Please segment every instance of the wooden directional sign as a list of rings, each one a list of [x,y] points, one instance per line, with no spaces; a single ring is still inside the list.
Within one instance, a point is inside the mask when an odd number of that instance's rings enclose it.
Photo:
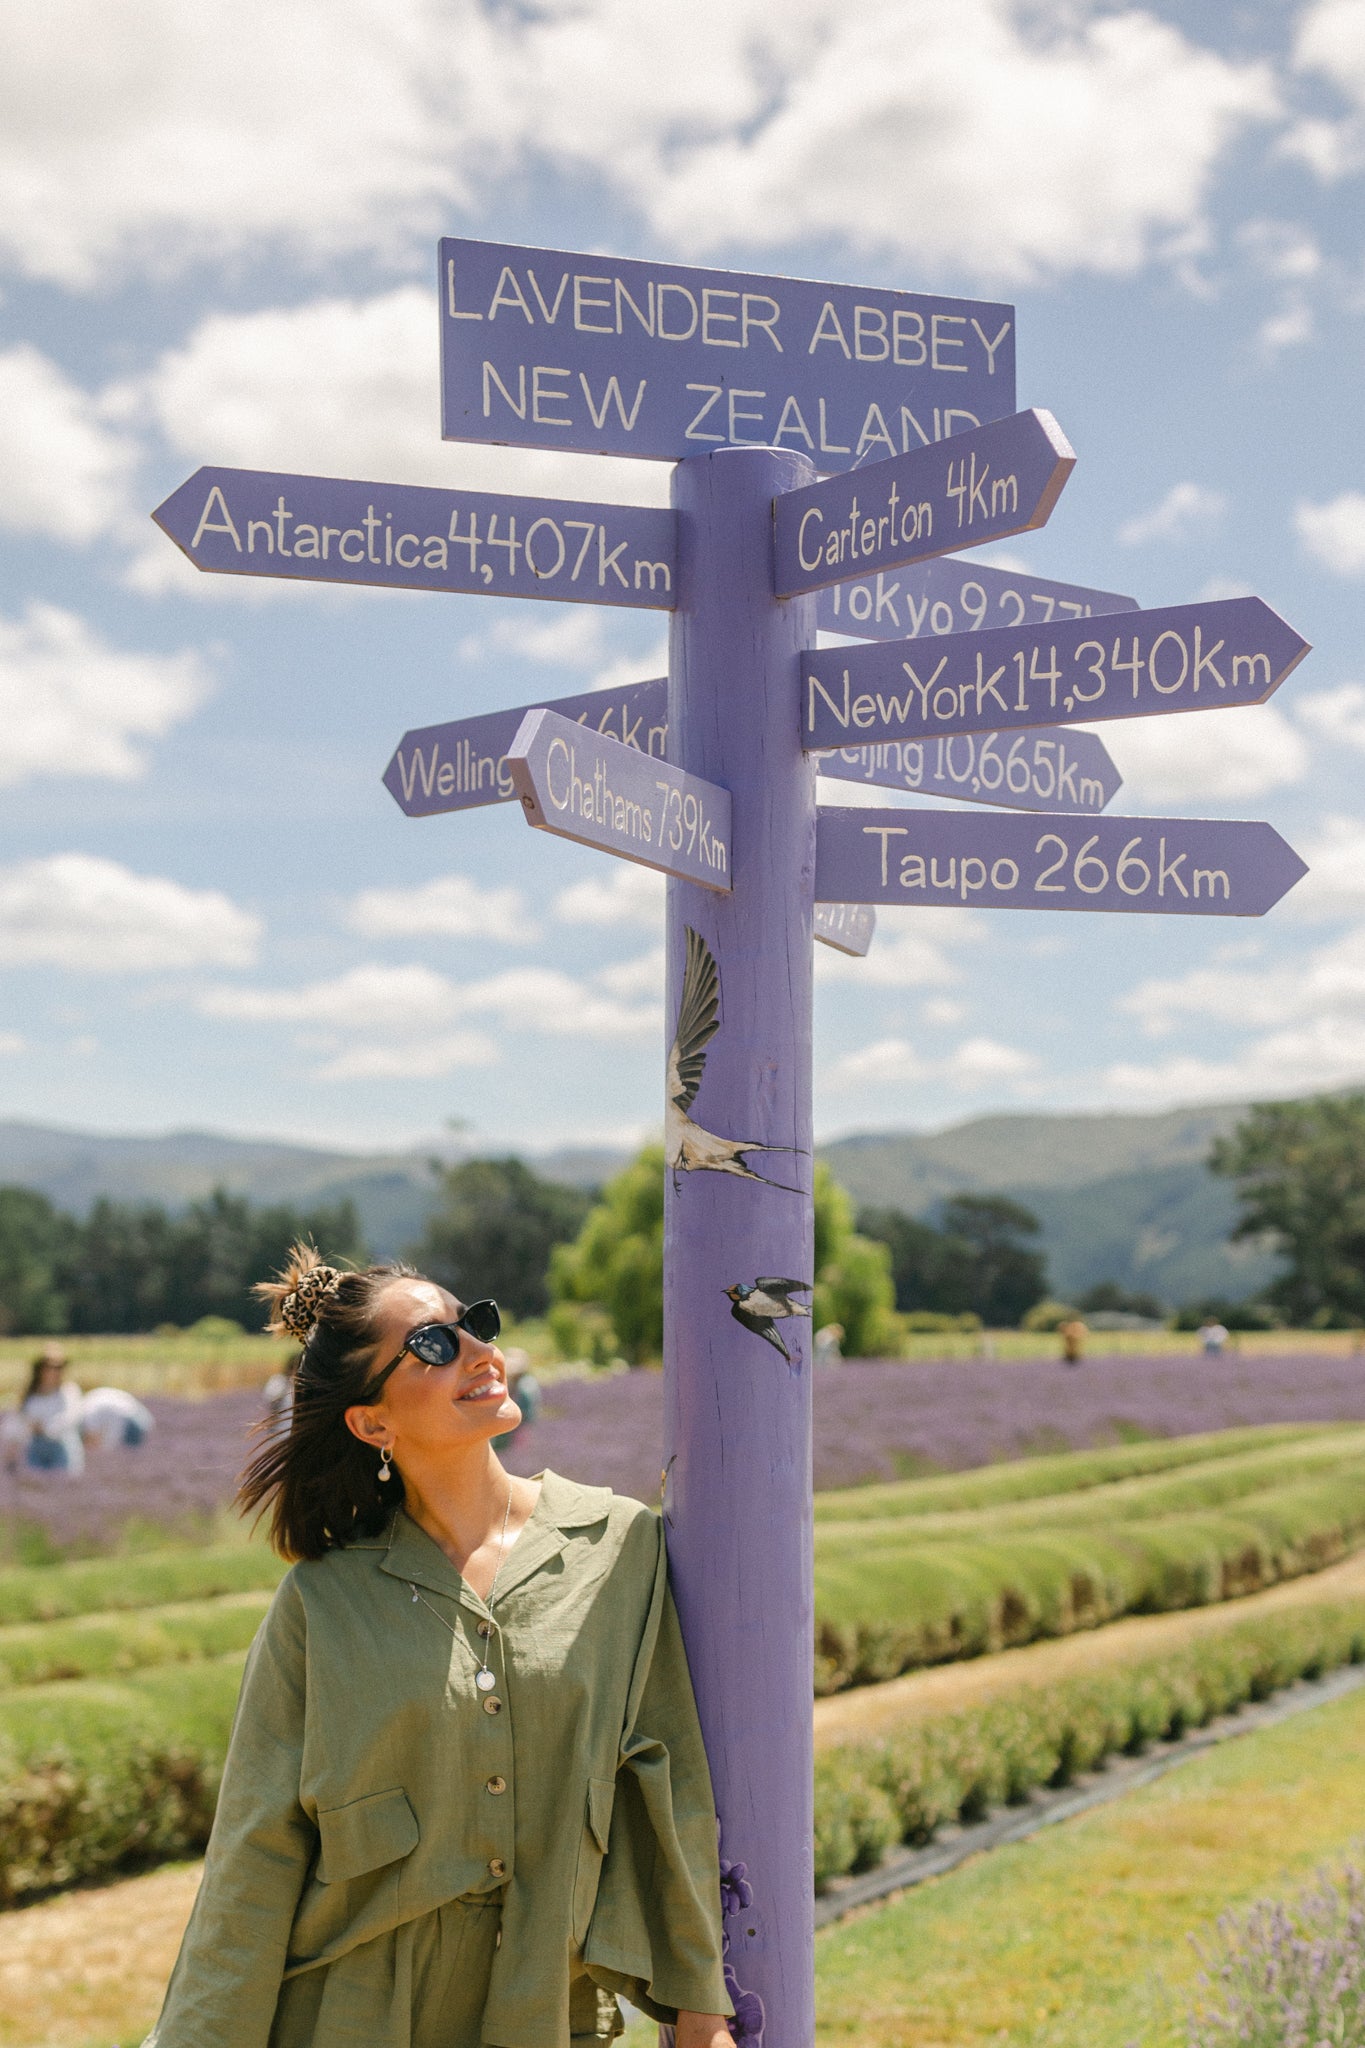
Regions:
[[[1045,524],[1075,463],[1074,452],[1051,413],[1033,409],[836,477],[783,494],[774,503],[775,590],[785,597],[897,568]]]
[[[876,917],[875,910],[870,905],[846,903],[816,903],[814,911],[814,937],[829,947],[855,957],[864,957],[869,950],[875,931]]]
[[[858,638],[893,639],[925,637],[1136,610],[1138,601],[1130,596],[996,568],[949,555],[889,573],[822,589],[817,595],[817,623],[821,630]]]
[[[846,747],[818,757],[820,776],[1023,810],[1065,813],[1103,811],[1122,785],[1122,778],[1102,741],[1094,734],[1062,728],[1027,728],[1012,733],[962,734]]]
[[[514,800],[516,793],[506,756],[528,711],[541,707],[658,760],[665,756],[667,733],[667,679],[653,679],[612,689],[586,692],[538,706],[523,706],[409,731],[403,736],[383,775],[383,782],[407,816],[422,817]]]
[[[805,452],[824,471],[838,471],[924,445],[1014,411],[1014,312],[1009,305],[447,238],[440,245],[442,433],[448,439],[560,448],[671,460],[729,445],[766,445]]]
[[[810,749],[1049,723],[1087,722],[1264,702],[1309,650],[1309,644],[1260,599],[1248,597],[1124,614],[1119,621],[1080,620],[956,635],[913,644],[884,642],[803,655],[803,744]]]
[[[667,609],[674,605],[676,521],[671,511],[221,468],[201,468],[151,515],[199,569],[227,573]]]
[[[730,892],[730,792],[547,710],[534,710],[527,713],[507,755],[507,767],[530,824],[723,893]]]
[[[1065,822],[975,813],[904,810],[819,810],[815,898],[824,901],[1126,912],[1254,917],[1265,913],[1307,872],[1306,865],[1268,824],[1236,821],[1116,818]]]

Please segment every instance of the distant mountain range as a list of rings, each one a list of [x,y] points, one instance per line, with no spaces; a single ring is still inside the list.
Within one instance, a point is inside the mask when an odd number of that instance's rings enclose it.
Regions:
[[[1018,1114],[980,1117],[935,1133],[862,1133],[831,1142],[819,1153],[857,1202],[889,1205],[922,1215],[946,1195],[964,1191],[1008,1193],[1040,1217],[1054,1292],[1066,1298],[1106,1278],[1176,1303],[1206,1294],[1245,1295],[1271,1277],[1276,1262],[1260,1248],[1228,1244],[1236,1209],[1230,1187],[1209,1175],[1204,1164],[1212,1139],[1233,1128],[1246,1106],[1222,1104],[1147,1115]],[[151,1137],[113,1136],[7,1120],[0,1123],[0,1183],[37,1188],[60,1208],[82,1215],[99,1196],[180,1207],[222,1185],[257,1202],[284,1201],[307,1206],[352,1199],[368,1241],[380,1256],[398,1252],[419,1237],[435,1191],[429,1155],[421,1151],[366,1155],[189,1130]],[[525,1156],[545,1176],[578,1185],[600,1184],[625,1161],[619,1151],[579,1149]]]

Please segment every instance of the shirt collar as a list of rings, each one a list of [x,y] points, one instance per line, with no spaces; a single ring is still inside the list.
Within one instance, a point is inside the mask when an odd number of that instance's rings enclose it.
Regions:
[[[541,1474],[541,1493],[532,1514],[509,1552],[498,1581],[497,1597],[499,1604],[510,1591],[524,1582],[565,1547],[567,1532],[592,1526],[606,1519],[613,1498],[609,1488],[581,1486],[547,1470]],[[388,1575],[456,1600],[482,1614],[486,1604],[475,1595],[437,1543],[400,1507],[392,1519],[379,1568]]]

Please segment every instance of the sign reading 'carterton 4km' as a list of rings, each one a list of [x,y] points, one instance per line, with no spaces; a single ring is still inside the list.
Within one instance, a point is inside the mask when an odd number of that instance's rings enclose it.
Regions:
[[[440,245],[442,429],[445,438],[676,459],[730,445],[764,445],[805,452],[822,471],[842,470],[940,440],[1014,411],[1014,312],[1009,305],[447,238]]]

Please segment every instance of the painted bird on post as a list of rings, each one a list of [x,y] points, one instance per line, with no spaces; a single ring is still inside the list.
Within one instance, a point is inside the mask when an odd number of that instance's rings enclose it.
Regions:
[[[687,925],[685,966],[677,1026],[667,1065],[665,1129],[666,1162],[673,1175],[676,1193],[679,1173],[700,1170],[722,1172],[799,1194],[800,1190],[768,1180],[745,1165],[743,1155],[754,1152],[793,1151],[798,1148],[723,1138],[704,1129],[687,1115],[696,1097],[705,1070],[706,1048],[719,1028],[720,979],[714,956],[700,934]]]
[[[778,1277],[759,1277],[750,1285],[738,1283],[722,1291],[732,1300],[732,1317],[776,1348],[790,1366],[792,1356],[775,1324],[781,1319],[811,1316],[811,1307],[791,1300],[793,1292],[811,1292],[811,1284]]]

